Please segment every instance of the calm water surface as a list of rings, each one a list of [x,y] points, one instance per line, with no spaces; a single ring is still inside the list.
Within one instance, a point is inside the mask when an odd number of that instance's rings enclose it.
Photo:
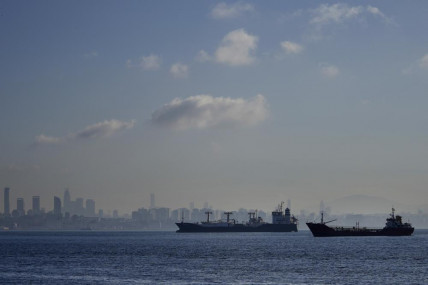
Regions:
[[[411,237],[357,237],[313,238],[309,232],[289,233],[218,233],[180,234],[173,232],[0,232],[0,284],[428,284],[428,230],[419,230]]]

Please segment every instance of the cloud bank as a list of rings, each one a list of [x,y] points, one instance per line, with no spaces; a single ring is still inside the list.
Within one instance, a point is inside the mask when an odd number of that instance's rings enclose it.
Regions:
[[[64,143],[77,140],[86,140],[110,136],[120,131],[133,128],[135,124],[135,119],[128,122],[113,119],[111,120],[107,120],[88,126],[82,130],[75,133],[71,133],[65,136],[61,137],[57,137],[47,136],[43,134],[36,136],[35,141],[36,145],[48,145]]]
[[[239,16],[240,16],[246,12],[249,12],[254,11],[254,6],[250,4],[246,3],[239,2],[231,4],[229,4],[222,2],[223,3],[218,3],[213,9],[211,12],[211,16],[216,19],[228,19],[235,18]]]
[[[227,64],[232,66],[247,65],[253,63],[255,59],[253,54],[257,47],[258,37],[249,34],[243,29],[238,29],[228,33],[222,40],[222,41],[215,53],[215,57],[217,62]]]
[[[195,129],[203,129],[217,127],[254,126],[267,118],[268,114],[268,107],[264,96],[259,94],[250,100],[246,100],[241,98],[235,99],[224,97],[213,97],[210,95],[201,95],[193,96],[183,99],[177,98],[166,104],[152,114],[152,123],[157,126],[178,130]]]

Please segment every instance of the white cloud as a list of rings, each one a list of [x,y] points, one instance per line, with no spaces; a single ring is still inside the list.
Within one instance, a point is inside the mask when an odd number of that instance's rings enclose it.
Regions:
[[[212,57],[204,50],[200,50],[196,57],[195,58],[196,60],[200,62],[204,62],[211,61],[212,59]]]
[[[72,138],[84,139],[88,139],[109,136],[119,131],[133,128],[136,120],[132,120],[128,122],[124,121],[114,120],[107,120],[88,126],[83,130],[71,135]]]
[[[176,78],[184,78],[188,77],[188,75],[189,69],[187,65],[179,63],[176,63],[172,65],[170,69],[170,73]]]
[[[159,56],[152,54],[148,56],[143,56],[141,59],[140,65],[143,69],[148,70],[156,70],[160,68],[161,63],[161,59]]]
[[[258,95],[249,101],[241,98],[235,99],[224,97],[213,97],[210,95],[199,95],[181,99],[177,98],[166,104],[152,114],[152,124],[177,130],[196,129],[202,129],[214,127],[252,126],[264,120],[268,115],[268,110],[266,101],[263,95]]]
[[[328,78],[333,78],[337,77],[340,73],[340,72],[339,68],[333,65],[321,64],[320,66],[320,70],[322,75]]]
[[[38,144],[57,144],[62,142],[63,140],[63,138],[52,137],[42,134],[37,136],[36,135],[35,142]]]
[[[424,69],[428,69],[428,54],[425,54],[419,61],[419,66]]]
[[[327,24],[334,23],[343,23],[348,20],[357,19],[366,15],[369,14],[373,15],[382,19],[387,23],[391,23],[393,21],[383,13],[379,8],[368,5],[367,7],[359,6],[350,6],[345,3],[337,3],[332,5],[326,4],[321,4],[319,7],[312,11],[313,12],[313,16],[309,23],[314,24],[320,27]]]
[[[375,7],[368,5],[367,8],[366,8],[369,13],[375,16],[377,16],[381,18],[387,23],[389,24],[393,22],[391,18],[388,17],[376,7]]]
[[[337,3],[332,5],[325,4],[321,4],[318,8],[313,11],[314,15],[310,22],[313,24],[327,24],[333,22],[340,23],[348,19],[354,18],[363,12],[363,8],[360,6],[351,7],[346,4],[342,3]]]
[[[258,37],[249,34],[243,29],[238,29],[228,33],[222,40],[222,42],[218,48],[215,53],[216,61],[222,63],[227,64],[232,66],[247,65],[253,63],[255,59],[253,56],[253,54],[257,47]]]
[[[402,70],[402,74],[408,76],[413,74],[416,73],[422,69],[423,70],[428,70],[428,54],[425,54],[424,56],[413,62],[407,67]]]
[[[133,60],[129,59],[125,62],[128,68],[132,68],[136,67],[141,68],[145,70],[156,70],[160,68],[161,64],[162,61],[160,56],[153,54],[151,54],[147,56],[142,56],[137,63]]]
[[[128,122],[113,119],[111,120],[107,120],[88,126],[82,130],[75,133],[71,133],[65,136],[61,137],[57,137],[47,136],[43,134],[36,136],[35,141],[36,145],[51,144],[49,145],[68,142],[76,140],[81,140],[92,139],[102,137],[107,137],[112,135],[117,132],[124,130],[133,128],[135,124],[135,119]]]
[[[289,41],[283,41],[285,42],[281,42],[281,46],[284,51],[288,54],[297,54],[303,51],[303,46],[300,45],[296,43]]]
[[[231,4],[229,4],[222,2],[223,3],[218,3],[213,9],[211,12],[212,17],[216,19],[226,19],[235,18],[242,15],[242,14],[246,12],[250,12],[254,10],[254,6],[250,4],[246,3],[239,2]]]
[[[90,51],[92,52],[85,53],[84,56],[86,58],[93,58],[98,56],[98,52],[96,51]]]

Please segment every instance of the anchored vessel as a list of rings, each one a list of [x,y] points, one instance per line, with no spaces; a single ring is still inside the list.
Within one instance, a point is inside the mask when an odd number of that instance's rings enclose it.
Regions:
[[[286,208],[284,212],[282,208],[283,203],[281,203],[276,210],[272,212],[272,223],[264,222],[261,217],[257,217],[256,212],[248,212],[249,218],[248,222],[242,223],[238,223],[229,217],[234,213],[230,212],[224,212],[227,218],[226,221],[221,220],[217,221],[210,221],[210,215],[213,212],[204,212],[207,216],[207,221],[195,223],[181,222],[175,224],[179,227],[178,233],[189,232],[297,232],[297,218],[290,215],[290,209]]]
[[[324,222],[323,219],[323,213],[321,213],[321,223],[314,223],[310,222],[306,223],[308,227],[312,233],[314,237],[321,237],[344,236],[408,236],[412,234],[414,230],[410,223],[402,223],[402,217],[394,214],[395,210],[393,207],[389,218],[386,219],[386,224],[384,228],[372,228],[360,227],[358,222],[355,227],[327,226],[326,224],[335,221],[335,220]]]

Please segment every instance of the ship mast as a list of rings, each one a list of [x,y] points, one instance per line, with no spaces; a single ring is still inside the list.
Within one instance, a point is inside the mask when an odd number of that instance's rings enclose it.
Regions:
[[[249,217],[249,221],[250,220],[253,218],[255,218],[256,213],[254,212],[250,212],[248,213]]]
[[[211,222],[209,220],[210,214],[212,214],[212,212],[208,211],[204,213],[207,215],[207,223]]]
[[[233,215],[233,212],[224,212],[224,213],[227,217],[227,223],[229,223],[230,219],[231,218],[229,218],[232,213]]]

